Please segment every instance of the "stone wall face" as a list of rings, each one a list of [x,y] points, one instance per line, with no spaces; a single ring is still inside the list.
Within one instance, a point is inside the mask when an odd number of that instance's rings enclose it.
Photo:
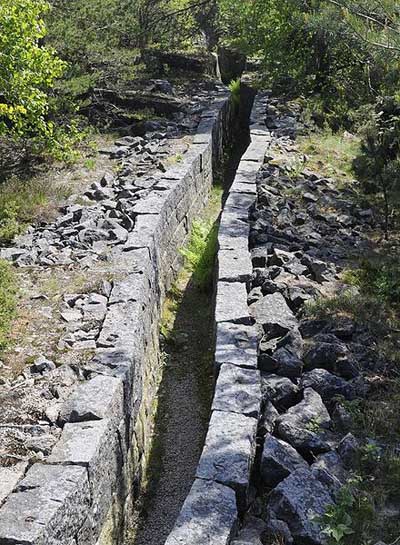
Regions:
[[[199,462],[194,483],[175,525],[165,545],[228,545],[236,530],[238,518],[247,509],[250,478],[256,447],[257,426],[261,408],[261,379],[257,364],[258,335],[249,313],[248,298],[248,288],[252,273],[252,263],[249,247],[250,223],[249,212],[256,199],[256,176],[262,164],[270,141],[270,133],[262,122],[265,116],[266,100],[262,95],[257,95],[254,105],[250,130],[251,143],[241,161],[222,214],[218,240],[219,244],[216,307],[215,314],[216,336],[215,369],[217,376],[211,418],[203,452]]]
[[[31,467],[0,508],[0,544],[52,544],[85,545],[117,541],[123,535],[125,524],[138,493],[148,454],[154,404],[160,373],[158,329],[163,299],[180,265],[179,249],[186,239],[192,220],[204,206],[213,180],[213,167],[221,158],[226,144],[233,132],[234,114],[229,98],[225,95],[216,101],[211,111],[204,115],[193,143],[183,162],[160,176],[155,192],[138,202],[136,228],[130,233],[118,265],[122,279],[114,281],[99,339],[96,355],[86,370],[87,375],[61,409],[60,419],[64,424],[62,435],[49,457]],[[232,424],[236,425],[236,419],[253,417],[233,414]],[[207,472],[207,460],[202,465]]]

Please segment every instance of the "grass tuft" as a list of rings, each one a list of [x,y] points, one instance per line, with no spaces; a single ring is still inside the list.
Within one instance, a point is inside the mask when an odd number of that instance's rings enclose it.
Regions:
[[[17,294],[17,290],[15,273],[13,267],[7,262],[3,260],[0,260],[0,349],[2,350],[6,348],[10,339],[10,333],[12,322],[16,314]]]
[[[235,80],[232,80],[230,84],[229,85],[229,90],[230,90],[233,103],[237,106],[239,106],[241,102],[241,79],[239,78]]]
[[[211,285],[216,252],[218,226],[214,223],[210,221],[195,221],[193,223],[189,241],[186,247],[180,250],[185,259],[185,267],[193,273],[193,280],[198,287],[203,290],[208,290]]]
[[[318,171],[322,175],[326,177],[333,177],[343,183],[345,183],[354,178],[352,167],[354,157],[359,153],[360,147],[359,139],[353,136],[326,131],[324,132],[314,132],[297,140],[300,149],[307,157],[306,166],[312,170]]]

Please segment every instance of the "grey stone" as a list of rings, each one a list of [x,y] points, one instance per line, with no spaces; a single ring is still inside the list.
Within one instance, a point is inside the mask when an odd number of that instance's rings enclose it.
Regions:
[[[91,513],[88,521],[91,531],[91,536],[96,537],[100,534],[101,528],[112,503],[113,496],[117,491],[121,460],[119,441],[115,420],[109,419],[98,421],[65,424],[61,439],[48,459],[48,463],[54,464],[73,465],[83,466],[87,468],[91,493]]]
[[[209,480],[213,480],[235,489],[238,496],[239,504],[241,509],[245,508],[251,468],[255,452],[255,444],[257,424],[257,419],[238,414],[214,411],[211,417],[209,428],[206,438],[204,448],[196,472],[196,477]]]
[[[319,368],[323,368],[345,378],[352,378],[357,376],[358,372],[350,354],[345,344],[340,342],[334,335],[326,335],[322,336],[318,335],[314,343],[306,353],[304,357],[305,364],[305,368],[309,370]],[[329,340],[331,342],[325,342]]]
[[[255,370],[242,368],[229,364],[223,364],[220,369],[216,384],[214,397],[212,406],[212,410],[237,413],[258,418],[260,413],[261,401],[261,381],[259,371]]]
[[[298,469],[293,472],[274,489],[271,494],[269,506],[276,518],[283,521],[288,525],[295,542],[307,545],[321,545],[327,542],[326,536],[322,532],[321,524],[317,520],[317,516],[323,516],[329,506],[333,504],[332,498],[327,488],[306,469]]]
[[[218,253],[218,280],[228,282],[248,282],[252,274],[252,265],[249,252],[248,251],[228,250],[220,250]]]
[[[263,545],[261,540],[263,536],[267,529],[266,523],[261,519],[251,516],[246,516],[243,525],[237,536],[231,543],[231,545]]]
[[[225,203],[224,209],[228,212],[233,212],[239,209],[242,213],[251,207],[255,200],[253,196],[245,193],[240,193],[230,192],[230,193]]]
[[[32,366],[31,367],[31,371],[34,373],[44,373],[49,372],[57,368],[54,362],[50,360],[43,356],[39,356],[41,357],[36,358]]]
[[[262,417],[260,421],[260,431],[264,430],[264,432],[268,433],[272,433],[274,430],[276,421],[279,416],[278,412],[271,401],[267,401],[264,408]]]
[[[355,398],[354,390],[351,384],[345,380],[337,376],[336,376],[324,369],[315,369],[303,374],[301,382],[302,387],[306,388],[310,387],[314,390],[319,393],[324,401],[329,401],[334,397],[339,395],[350,400]]]
[[[135,301],[129,301],[110,305],[107,311],[101,330],[100,334],[97,340],[97,346],[103,348],[112,348],[124,350],[133,350],[138,332],[144,326],[145,313],[141,304]],[[151,311],[147,306],[146,311]]]
[[[224,322],[228,322],[251,325],[251,322],[247,301],[247,293],[245,285],[241,283],[234,283],[218,282],[217,291],[215,317],[216,323]]]
[[[311,469],[313,475],[325,485],[330,491],[332,496],[335,496],[346,482],[348,475],[342,463],[340,456],[334,451],[332,451],[318,456],[316,461],[312,464]]]
[[[59,418],[61,423],[70,422],[80,422],[94,420],[99,420],[105,418],[114,418],[118,419],[122,418],[123,402],[123,388],[121,380],[113,377],[99,375],[92,379],[79,385],[68,399],[66,400],[61,409]]]
[[[353,434],[349,433],[341,440],[337,448],[337,451],[339,455],[343,462],[345,469],[354,469],[359,459],[360,453],[360,445],[358,441]]]
[[[84,467],[72,466],[59,466],[35,464],[20,483],[15,492],[10,495],[0,510],[0,543],[34,545],[45,543],[51,544],[66,543],[74,538],[88,514],[90,499],[89,483],[87,477],[87,471]]]
[[[289,378],[283,377],[276,375],[263,373],[261,383],[262,389],[263,401],[270,401],[279,409],[284,409],[289,407],[295,403],[300,390]]]
[[[237,523],[237,514],[235,494],[232,489],[212,481],[207,481],[196,479],[180,513],[176,523],[165,544],[166,545],[229,545]]]
[[[14,489],[18,483],[23,477],[28,467],[28,462],[19,462],[14,465],[9,467],[0,467],[0,506],[6,498]]]
[[[266,333],[269,338],[280,337],[284,335],[293,328],[296,328],[298,324],[294,315],[288,306],[282,294],[278,293],[274,293],[265,296],[252,305],[250,307],[250,313],[257,322],[262,325]]]
[[[293,447],[287,443],[268,434],[265,439],[264,445],[261,458],[261,475],[266,485],[271,488],[274,487],[291,473],[297,469],[302,468],[308,469],[309,467],[307,463]]]
[[[282,347],[277,350],[274,354],[274,358],[277,364],[276,370],[276,374],[283,376],[292,378],[299,377],[301,374],[303,366],[303,362],[297,355],[293,353],[288,349]]]
[[[270,516],[267,522],[267,535],[268,543],[275,543],[283,545],[293,545],[293,538],[290,531],[289,526],[285,522]]]
[[[331,419],[327,410],[319,394],[310,388],[306,388],[303,393],[304,399],[298,404],[292,407],[284,414],[277,419],[277,431],[279,436],[298,450],[302,451],[323,452],[330,450],[330,445],[327,439],[326,431],[331,425]]]

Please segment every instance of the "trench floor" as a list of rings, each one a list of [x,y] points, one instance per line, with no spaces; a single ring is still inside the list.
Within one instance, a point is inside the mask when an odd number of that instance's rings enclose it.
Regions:
[[[212,367],[214,347],[213,328],[214,296],[212,286],[208,289],[200,288],[196,282],[190,267],[184,266],[167,298],[163,309],[162,338],[164,369],[159,392],[154,435],[144,493],[139,500],[127,545],[163,545],[173,527],[180,510],[192,484],[206,434],[213,391],[213,371]],[[209,225],[219,221],[223,190],[214,187],[207,207],[198,220]]]

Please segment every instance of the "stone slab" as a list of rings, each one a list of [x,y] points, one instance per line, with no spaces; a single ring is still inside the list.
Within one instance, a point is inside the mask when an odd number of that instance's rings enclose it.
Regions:
[[[258,168],[264,161],[264,159],[268,145],[268,141],[264,137],[256,135],[252,135],[252,140],[248,148],[245,153],[242,157],[242,161],[249,161],[258,163]]]
[[[228,545],[236,527],[237,521],[237,511],[234,491],[226,486],[210,481],[196,479],[182,509],[175,525],[165,544],[166,545]]]
[[[255,182],[236,179],[233,183],[231,187],[231,193],[240,193],[247,194],[253,196],[254,199],[257,193]]]
[[[108,348],[121,349],[127,351],[134,350],[135,342],[135,338],[145,322],[145,310],[150,311],[150,309],[144,309],[141,303],[134,301],[129,301],[125,303],[115,303],[109,307],[97,343],[98,348]]]
[[[82,422],[107,418],[114,418],[119,420],[123,414],[123,384],[121,379],[116,378],[109,376],[99,375],[94,378],[79,385],[68,399],[66,400],[61,409],[59,418],[62,423],[69,422]]]
[[[223,364],[220,369],[216,384],[214,398],[212,406],[212,411],[220,411],[237,413],[258,418],[260,414],[261,404],[261,379],[259,370],[245,369],[229,364]]]
[[[235,282],[231,283],[223,282],[218,282],[217,291],[215,317],[216,323],[225,322],[239,323],[247,325],[251,325],[251,319],[249,313],[249,308],[247,304],[247,291],[245,285],[242,283]]]
[[[257,359],[258,337],[256,329],[251,326],[245,326],[242,324],[234,324],[227,322],[217,324],[216,341],[215,363],[217,370],[223,363],[229,363],[241,367],[257,369]]]
[[[28,472],[26,476],[21,482],[16,491],[10,495],[0,510],[0,543],[6,544],[41,545],[58,545],[62,543],[67,543],[73,540],[88,514],[90,498],[90,494],[86,468],[75,466],[58,466],[35,464]]]
[[[87,467],[91,494],[91,510],[89,518],[86,522],[85,531],[90,533],[91,537],[97,537],[100,533],[102,524],[112,504],[113,495],[117,492],[120,481],[122,454],[118,438],[117,426],[120,422],[110,419],[100,421],[65,424],[60,442],[56,446],[47,462],[52,464],[75,465]]]
[[[250,208],[255,202],[255,198],[251,194],[245,193],[230,192],[230,193],[225,203],[224,210],[231,213],[236,213],[236,211],[240,211],[242,213],[250,209]]]
[[[20,462],[10,467],[0,467],[0,505],[6,498],[14,489],[18,483],[23,477],[28,466],[28,462]]]
[[[203,450],[196,473],[195,477],[215,481],[230,487],[236,491],[240,510],[245,508],[252,465],[255,453],[257,424],[257,419],[234,413],[214,411],[211,417],[210,423]]]
[[[239,164],[238,171],[237,169],[237,174],[246,176],[249,174],[253,174],[258,172],[260,165],[256,162],[253,160],[242,160]]]
[[[218,281],[231,282],[248,282],[252,275],[253,269],[250,254],[246,249],[242,250],[223,250],[223,249],[218,252]]]

